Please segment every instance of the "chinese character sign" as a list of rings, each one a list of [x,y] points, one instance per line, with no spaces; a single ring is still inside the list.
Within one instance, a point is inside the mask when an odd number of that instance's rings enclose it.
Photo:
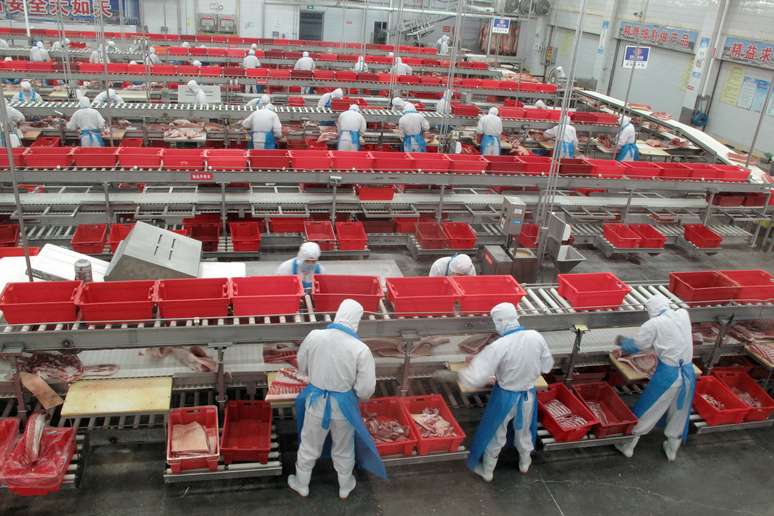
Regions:
[[[124,19],[126,23],[135,23],[134,18],[139,11],[138,6],[139,0],[27,0],[27,10],[29,18],[55,20],[60,16],[78,21],[93,20],[101,16],[108,22],[118,22],[120,10],[119,3],[123,2],[124,8]],[[21,19],[24,15],[24,0],[0,0],[0,17],[15,19]]]
[[[657,46],[692,52],[695,46],[699,32],[670,27],[666,27],[654,24],[640,24],[636,22],[622,21],[619,28],[618,38],[641,43],[647,43]]]
[[[722,58],[747,64],[769,68],[774,68],[774,43],[742,39],[730,36],[725,40]]]

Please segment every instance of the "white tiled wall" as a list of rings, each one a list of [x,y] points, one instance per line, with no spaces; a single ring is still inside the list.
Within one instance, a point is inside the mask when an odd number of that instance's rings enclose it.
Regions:
[[[774,39],[774,0],[731,0],[727,15],[726,28],[725,33],[746,38],[773,41]]]
[[[715,7],[719,4],[719,0],[649,0],[645,22],[684,28],[701,29],[704,11]],[[621,0],[620,13],[621,18],[627,20],[637,20],[636,14],[643,10],[644,0]]]

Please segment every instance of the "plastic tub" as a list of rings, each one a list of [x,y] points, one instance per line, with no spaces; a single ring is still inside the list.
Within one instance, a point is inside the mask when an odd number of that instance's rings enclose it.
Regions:
[[[598,425],[592,428],[592,432],[599,438],[622,434],[626,435],[630,434],[637,422],[637,418],[609,384],[605,382],[593,382],[585,384],[573,384],[573,390],[580,400],[589,407],[589,403],[597,403],[606,417],[607,422],[599,421]]]
[[[444,172],[448,171],[451,165],[451,162],[445,154],[413,152],[408,154],[413,159],[414,165],[414,170],[428,172]]]
[[[452,102],[451,105],[451,110],[453,115],[474,117],[479,115],[481,111],[477,105],[473,104],[466,104],[462,103]]]
[[[366,312],[377,312],[379,308],[379,303],[383,295],[379,277],[373,276],[327,275],[315,275],[312,298],[316,312],[336,312],[343,299],[352,299],[360,303]]]
[[[120,167],[125,168],[158,169],[161,167],[163,148],[157,147],[119,147],[117,154],[118,163]]]
[[[735,299],[740,302],[771,302],[774,298],[774,278],[769,272],[762,270],[720,270],[719,273],[726,278],[741,286]]]
[[[202,244],[202,250],[205,252],[215,252],[217,251],[220,239],[220,235],[222,227],[220,223],[184,223],[184,227],[190,231],[190,237],[194,239],[199,240]]]
[[[224,463],[229,464],[236,462],[254,462],[267,463],[272,445],[271,441],[272,427],[272,406],[264,400],[230,400],[226,406],[220,447]]]
[[[76,147],[73,151],[74,166],[88,168],[113,168],[116,164],[117,158],[116,154],[117,150],[112,147]]]
[[[715,376],[704,376],[696,379],[696,389],[692,405],[702,418],[711,426],[741,423],[750,411],[750,407],[735,396],[729,388]],[[722,404],[725,408],[717,408],[701,396],[706,393]]]
[[[713,164],[705,163],[692,163],[688,165],[691,170],[691,178],[699,180],[710,181],[717,181],[725,177],[725,172],[717,168]]]
[[[259,224],[255,221],[245,221],[243,222],[233,222],[229,223],[229,230],[234,252],[257,252],[260,250],[261,236]]]
[[[450,154],[446,156],[451,161],[450,170],[456,172],[472,173],[483,174],[488,169],[489,163],[484,157],[476,154]]]
[[[20,230],[18,224],[2,224],[0,227],[0,247],[14,247],[18,245]]]
[[[518,165],[523,164],[517,156],[485,156],[485,158],[489,163],[488,168],[489,174],[519,174]]]
[[[519,303],[526,293],[519,283],[510,275],[484,275],[480,276],[453,276],[448,279],[456,286],[460,293],[459,303],[461,313],[488,313],[495,306],[500,303],[508,302],[518,307]]]
[[[20,496],[38,496],[45,495],[59,491],[76,449],[75,439],[76,433],[74,427],[65,427],[61,428],[46,426],[43,431],[40,442],[40,457],[33,465],[26,465],[26,442],[24,438],[19,439],[14,447],[6,457],[0,474],[7,488],[13,493]]]
[[[289,315],[298,313],[300,301],[304,294],[304,289],[297,275],[291,276],[251,276],[231,279],[233,314],[240,317],[253,316]]]
[[[320,249],[325,251],[334,250],[336,245],[336,239],[333,226],[330,221],[304,221],[304,232],[308,241],[316,242],[320,247]]]
[[[592,175],[595,167],[584,159],[571,159],[565,158],[561,160],[559,167],[559,175],[574,175],[587,176]]]
[[[624,249],[637,248],[641,247],[641,238],[638,233],[635,232],[624,224],[612,224],[608,223],[603,225],[603,237],[615,248],[620,248]]]
[[[547,390],[537,392],[540,419],[543,425],[551,434],[557,442],[563,442],[576,441],[582,439],[594,426],[599,424],[591,411],[564,384],[557,383],[549,385]],[[555,399],[558,400],[566,406],[573,414],[584,418],[587,423],[574,429],[565,429],[559,424],[558,420],[545,409],[545,405]]]
[[[551,165],[551,158],[542,156],[534,156],[530,155],[528,156],[519,156],[516,164],[518,172],[532,174],[534,175],[547,174]]]
[[[295,217],[270,217],[269,226],[272,233],[300,233],[304,232],[304,226],[305,218]]]
[[[11,257],[19,257],[24,256],[24,247],[0,247],[0,258]],[[40,247],[27,247],[30,256],[37,256],[40,250]]]
[[[621,305],[626,296],[632,289],[612,273],[588,273],[586,274],[558,274],[559,285],[558,293],[568,301],[575,309],[586,310],[592,310],[615,309]]]
[[[537,247],[539,235],[539,228],[538,224],[530,223],[524,223],[519,234],[519,246],[532,249]]]
[[[77,226],[76,230],[71,240],[71,246],[74,251],[85,254],[100,254],[104,252],[105,243],[107,234],[107,224],[83,224]]]
[[[331,166],[331,161],[330,152],[325,150],[290,150],[288,152],[292,168],[306,170],[329,170]]]
[[[11,324],[33,324],[49,322],[72,322],[76,320],[76,306],[75,301],[81,287],[81,281],[54,281],[56,282],[7,283],[0,295],[0,307],[7,322]]]
[[[669,276],[669,290],[691,306],[706,304],[724,304],[736,299],[741,288],[739,284],[718,271],[695,271],[693,272],[672,272]]]
[[[395,192],[395,187],[391,185],[387,186],[359,185],[355,185],[355,190],[358,197],[361,201],[389,201],[393,199]]]
[[[247,167],[247,152],[240,149],[207,149],[205,152],[205,157],[207,161],[207,167],[213,170],[244,171]]]
[[[204,170],[205,160],[204,150],[199,149],[175,148],[164,148],[162,155],[163,165],[165,169],[174,170]]]
[[[474,248],[476,245],[477,237],[476,233],[469,224],[461,222],[443,222],[442,227],[444,232],[447,236],[449,240],[448,247],[452,249],[462,249],[464,250]]]
[[[731,182],[747,182],[749,179],[750,171],[744,167],[732,165],[716,164],[715,168],[723,172],[722,181]]]
[[[762,421],[768,419],[771,414],[774,413],[774,400],[747,372],[741,371],[725,371],[715,368],[712,372],[712,376],[716,377],[743,403],[749,407],[749,411],[744,418],[745,421]],[[737,391],[748,395],[760,404],[757,408],[749,404],[741,397]]]
[[[15,147],[17,148],[12,148],[12,152],[14,163],[16,167],[25,167],[25,154],[28,148],[22,147]],[[0,173],[5,172],[9,167],[9,161],[7,151],[4,147],[0,151]]]
[[[420,246],[424,249],[445,249],[449,248],[449,238],[442,225],[435,222],[420,222],[416,224],[416,238]]]
[[[685,165],[678,163],[662,163],[660,164],[661,170],[659,177],[670,180],[685,180],[691,178],[691,169]]]
[[[30,146],[26,152],[24,160],[26,167],[35,168],[65,168],[73,165],[73,147],[54,147]]]
[[[371,151],[371,154],[374,158],[373,169],[377,171],[413,171],[416,167],[414,160],[409,153],[401,152],[377,151]]]
[[[161,280],[158,285],[158,297],[159,317],[166,319],[193,318],[201,317],[206,318],[228,317],[230,293],[230,287],[229,280],[224,278],[205,278],[189,279],[177,279]]]
[[[715,249],[719,248],[722,242],[722,237],[711,230],[702,224],[686,224],[684,227],[684,238],[700,248],[709,249]]]
[[[367,248],[368,238],[363,223],[359,222],[336,222],[335,225],[336,236],[338,241],[338,246],[339,250],[364,250]]]
[[[255,170],[266,169],[285,169],[290,167],[290,158],[286,150],[275,150],[253,149],[248,152],[248,156],[250,167]]]
[[[461,296],[459,289],[446,277],[405,277],[403,278],[390,278],[386,279],[387,296],[395,312],[401,315],[411,316],[416,315],[427,315],[450,314],[454,313],[455,304]]]
[[[112,254],[115,253],[121,241],[122,241],[129,235],[135,224],[111,224],[108,239],[108,243]]]
[[[627,170],[623,163],[615,160],[589,159],[585,159],[592,167],[591,175],[603,178],[617,178],[615,179],[623,178]]]
[[[331,151],[331,168],[338,170],[370,170],[374,168],[374,158],[370,152],[356,151]]]
[[[647,224],[629,224],[628,227],[641,238],[639,247],[649,249],[661,249],[665,247],[666,237],[661,232],[651,225]]]
[[[402,397],[398,399],[402,404],[411,428],[417,438],[417,454],[422,455],[427,455],[431,453],[454,452],[458,450],[465,438],[465,434],[451,412],[442,396],[435,394],[430,395]],[[411,415],[421,413],[425,408],[438,409],[439,415],[454,427],[454,436],[423,438],[418,426],[414,421]]]
[[[417,445],[417,436],[409,420],[410,416],[406,412],[400,398],[396,397],[383,397],[381,398],[371,398],[370,400],[360,403],[360,411],[364,419],[367,417],[385,418],[398,421],[402,425],[408,428],[409,432],[407,439],[393,442],[375,442],[376,448],[381,456],[400,455],[407,456],[411,456]]]
[[[218,409],[214,406],[198,406],[173,409],[169,411],[167,430],[167,461],[173,474],[178,474],[184,471],[195,469],[208,469],[213,472],[217,470],[220,452],[219,443]],[[178,425],[186,425],[194,422],[201,424],[204,428],[210,443],[214,444],[214,449],[197,456],[181,458],[173,457],[172,444],[173,426]]]
[[[622,164],[625,168],[624,175],[630,178],[637,179],[653,179],[659,176],[662,169],[660,165],[652,162],[634,161],[630,162],[622,162]]]
[[[107,321],[117,322],[142,321],[153,319],[153,309],[156,298],[157,281],[148,280],[134,281],[96,282],[84,284],[75,301],[81,311],[81,319],[88,322]]]

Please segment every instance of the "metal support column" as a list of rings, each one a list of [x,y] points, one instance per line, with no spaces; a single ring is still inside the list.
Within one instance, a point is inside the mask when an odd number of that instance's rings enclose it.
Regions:
[[[580,351],[582,338],[585,333],[589,331],[587,325],[583,324],[575,324],[571,329],[575,334],[575,338],[572,350],[569,358],[566,375],[564,381],[565,385],[570,386],[572,382],[573,372],[574,372],[575,362]]]
[[[627,192],[627,201],[622,214],[621,223],[627,223],[627,219],[630,211],[633,195],[633,190],[629,189]]]
[[[409,391],[409,386],[411,366],[411,356],[415,346],[415,344],[420,338],[416,332],[412,331],[401,332],[401,336],[403,345],[403,362],[401,370],[400,396],[407,396]]]
[[[106,221],[109,232],[110,227],[113,222],[112,208],[111,207],[109,193],[109,183],[105,182],[103,185],[103,190],[105,199]]]
[[[443,208],[444,200],[446,185],[441,185],[440,193],[439,197],[439,201],[436,212],[436,222],[441,223],[443,219]]]
[[[332,224],[335,224],[336,220],[337,200],[337,195],[338,187],[341,183],[342,179],[340,176],[331,176],[329,179],[329,183],[332,187],[331,213],[331,217],[330,219]]]
[[[233,343],[229,342],[210,343],[207,348],[214,349],[217,353],[217,363],[218,365],[216,382],[217,390],[216,402],[218,403],[220,411],[222,412],[225,406],[227,399],[225,384],[224,355],[225,350]]]
[[[728,330],[732,326],[734,319],[734,313],[729,317],[724,319],[720,317],[716,318],[720,326],[718,335],[717,335],[708,365],[709,371],[713,368],[719,357],[718,355],[724,339]]]
[[[227,215],[227,208],[226,187],[226,183],[221,183],[221,213],[222,231],[225,240],[226,246],[228,246]]]
[[[706,226],[709,224],[710,218],[712,214],[713,202],[715,198],[716,192],[712,190],[709,194],[707,205],[703,220],[703,224]]]

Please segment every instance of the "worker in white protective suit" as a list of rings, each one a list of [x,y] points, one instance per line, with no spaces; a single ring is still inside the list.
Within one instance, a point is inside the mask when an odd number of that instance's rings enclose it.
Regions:
[[[251,100],[246,104],[249,107],[257,107],[258,109],[262,109],[267,106],[271,104],[271,97],[267,94],[263,94]]]
[[[258,48],[258,45],[256,43],[252,43],[254,44],[251,44],[250,49],[257,52]]]
[[[256,56],[256,52],[254,50],[250,49],[247,56],[243,60],[243,68],[248,69],[255,69],[260,67],[260,62]],[[245,87],[245,93],[256,93],[256,84],[254,83],[252,84],[247,84]]]
[[[65,39],[55,41],[52,43],[51,48],[52,51],[61,51],[65,48],[69,48],[70,42],[71,41],[67,38],[63,38]]]
[[[6,112],[8,117],[10,129],[10,145],[12,148],[21,147],[22,134],[19,128],[20,124],[25,121],[25,116],[18,110],[8,104],[7,100],[3,99],[5,103]],[[0,124],[0,146],[5,147],[6,145],[5,140],[2,136],[3,128]]]
[[[401,111],[402,112],[407,102],[403,99],[400,97],[394,97],[391,102],[391,106],[393,110]]]
[[[358,151],[360,148],[360,140],[365,134],[367,124],[364,116],[360,113],[360,109],[358,105],[352,104],[347,111],[341,113],[338,118],[336,124],[338,132],[338,145],[337,149],[341,151]]]
[[[639,161],[640,155],[636,142],[636,131],[630,117],[622,115],[619,118],[620,129],[618,133],[616,145],[616,161]]]
[[[102,133],[105,129],[105,121],[101,114],[95,109],[91,107],[91,102],[85,95],[79,98],[79,108],[72,116],[66,125],[66,130],[77,130],[80,134],[80,142],[82,147],[105,147]]]
[[[535,108],[537,109],[541,109],[545,110],[550,108],[541,100],[538,100],[534,105]]]
[[[89,59],[89,63],[94,64],[102,64],[105,62],[110,63],[110,59],[105,54],[103,57],[102,46],[103,45],[99,45],[98,47],[91,52]]]
[[[161,60],[156,53],[155,47],[150,46],[148,50],[148,54],[145,59],[145,65],[156,65],[161,64]]]
[[[10,45],[7,40],[0,38],[0,48],[10,48]]]
[[[202,67],[203,65],[201,61],[197,60],[193,60],[191,63],[192,66],[198,67]]]
[[[462,384],[475,388],[484,387],[495,377],[495,383],[484,414],[471,445],[467,466],[486,481],[490,483],[501,451],[507,441],[509,424],[513,429],[513,443],[519,455],[519,471],[526,475],[531,464],[531,455],[537,438],[537,402],[535,384],[541,375],[551,372],[554,361],[543,336],[536,331],[524,329],[520,324],[515,306],[510,303],[501,303],[494,307],[490,314],[500,338],[483,349],[471,362],[469,366],[459,372],[459,379]]]
[[[31,83],[27,80],[23,80],[20,84],[20,91],[13,98],[19,102],[39,102],[42,100],[39,94],[33,90]]]
[[[451,113],[451,107],[452,91],[447,89],[444,93],[442,98],[438,102],[436,105],[436,112],[447,115]]]
[[[413,71],[411,67],[403,62],[400,57],[396,57],[395,62],[391,69],[391,74],[399,76],[406,75],[412,75]]]
[[[304,51],[301,58],[298,59],[294,65],[294,70],[305,71],[314,71],[315,67],[315,62],[310,56],[308,51]]]
[[[190,43],[188,41],[184,41],[183,43],[182,41],[181,47],[184,48],[189,49],[190,47]]]
[[[51,60],[47,50],[46,50],[42,41],[38,41],[30,50],[30,55],[29,59],[33,62],[45,62]]]
[[[645,302],[650,319],[641,326],[634,338],[620,336],[616,339],[622,355],[626,355],[644,352],[656,352],[658,365],[647,387],[632,410],[639,419],[632,432],[635,438],[627,443],[614,445],[625,457],[631,457],[641,436],[651,431],[665,415],[666,425],[664,432],[666,439],[663,443],[663,449],[668,460],[673,462],[681,444],[687,437],[689,418],[695,390],[695,373],[692,362],[693,356],[693,345],[691,321],[688,312],[683,309],[674,310],[670,308],[668,299],[660,294],[656,294]]]
[[[423,115],[417,112],[415,106],[411,103],[406,103],[403,110],[403,114],[399,120],[398,126],[402,140],[402,150],[405,152],[426,152],[426,142],[424,136],[424,132],[430,130],[430,125]]]
[[[276,272],[277,275],[299,275],[305,289],[309,289],[313,286],[314,276],[326,273],[325,269],[319,262],[321,251],[319,245],[314,242],[306,242],[300,246],[297,257],[293,258],[282,263],[278,268]]]
[[[480,146],[481,155],[490,156],[495,156],[500,155],[501,145],[500,140],[503,128],[502,121],[499,116],[499,111],[495,106],[489,109],[488,114],[481,117],[476,130],[477,134],[481,135]]]
[[[476,276],[476,271],[471,258],[465,254],[457,254],[453,256],[443,257],[435,261],[431,267],[429,274],[430,277],[457,276]]]
[[[369,68],[365,60],[364,56],[359,56],[353,70],[358,73],[368,72]]]
[[[450,37],[444,33],[438,40],[436,44],[439,50],[439,55],[448,55],[449,49]]]
[[[110,105],[118,105],[125,104],[124,99],[119,95],[116,92],[113,88],[109,88],[107,91],[103,91],[94,98],[93,105],[101,104],[106,102]]]
[[[195,103],[204,105],[208,104],[207,98],[206,94],[198,83],[194,80],[189,80],[187,85],[188,90],[195,96]]]
[[[568,116],[564,133],[561,141],[556,141],[554,148],[554,154],[562,158],[575,158],[575,152],[578,142],[576,130]],[[557,140],[560,129],[560,125],[557,125],[543,132],[543,135],[547,138]]]
[[[319,108],[325,108],[330,109],[332,104],[332,99],[339,99],[343,98],[344,94],[343,90],[341,88],[337,88],[330,92],[325,93],[319,98],[317,106]]]
[[[253,149],[276,149],[276,142],[282,135],[282,125],[278,116],[274,110],[274,106],[270,104],[264,109],[260,109],[253,112],[246,119],[242,121],[242,126],[248,130],[249,139],[248,148]]]
[[[309,384],[299,395],[296,401],[297,424],[300,439],[295,474],[288,477],[288,486],[303,497],[308,496],[311,474],[317,460],[321,455],[329,432],[332,441],[331,456],[338,478],[340,499],[346,499],[356,486],[353,470],[356,463],[376,475],[386,479],[386,473],[372,438],[365,426],[359,408],[359,401],[368,400],[374,393],[376,381],[374,358],[368,346],[362,342],[357,332],[364,308],[354,300],[346,299],[339,306],[334,322],[325,329],[311,331],[298,348],[298,369],[300,374],[309,377]]]

